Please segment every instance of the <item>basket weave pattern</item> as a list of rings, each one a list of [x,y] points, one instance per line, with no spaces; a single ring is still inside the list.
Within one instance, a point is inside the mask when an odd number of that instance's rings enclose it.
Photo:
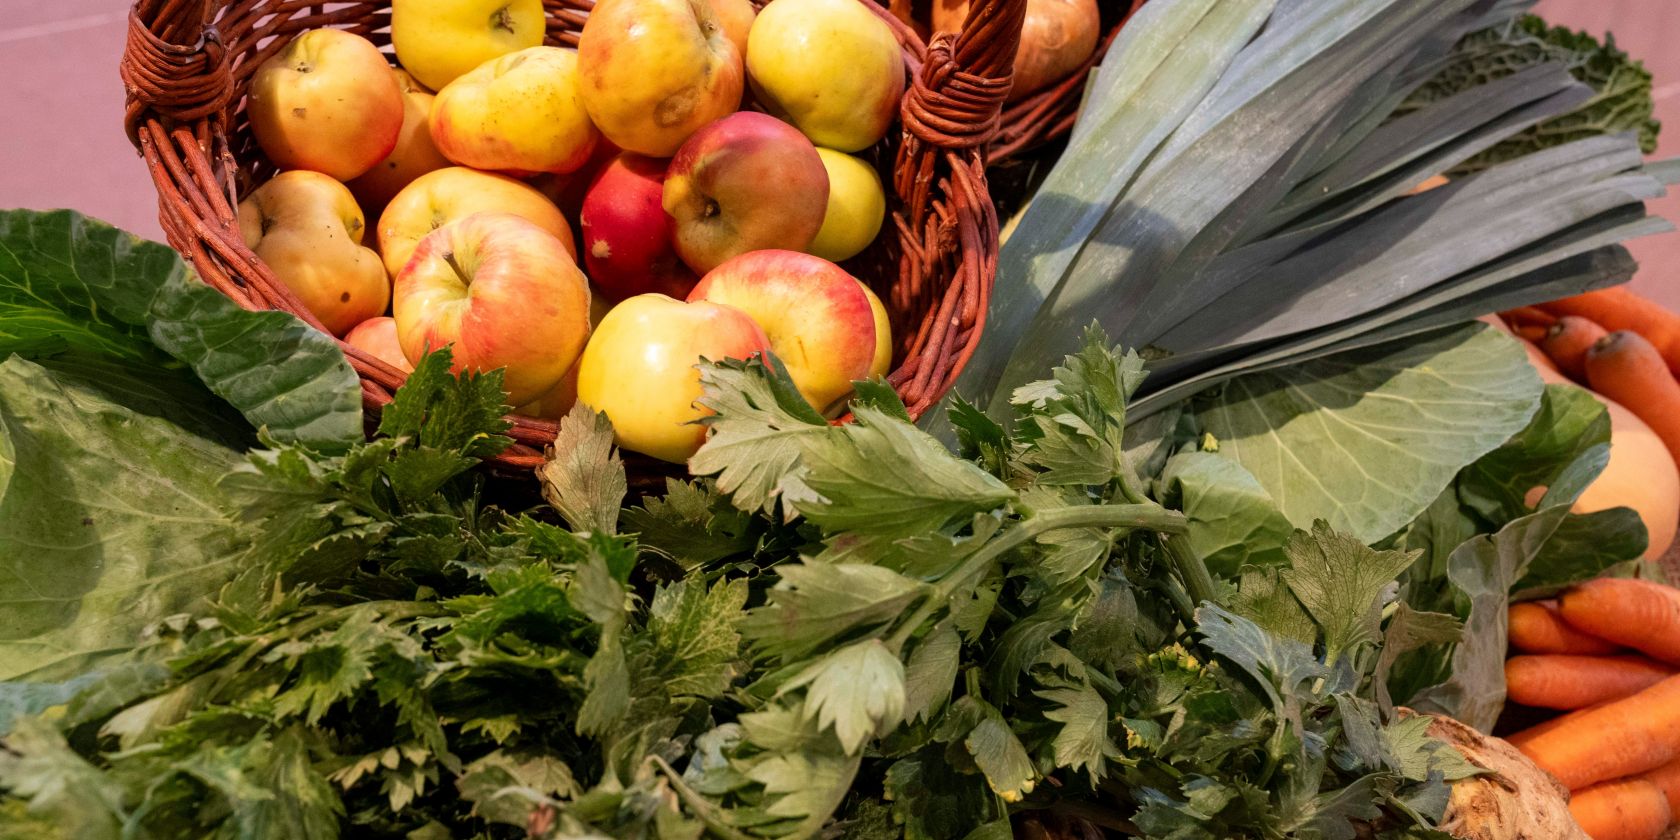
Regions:
[[[895,367],[888,378],[915,417],[926,411],[947,392],[978,344],[996,271],[998,220],[987,189],[985,149],[996,137],[1026,5],[1025,0],[982,0],[974,4],[969,24],[959,37],[937,36],[930,45],[872,0],[861,0],[890,26],[903,47],[910,80],[901,108],[900,130],[868,153],[889,177],[891,219],[872,248],[845,266],[879,292],[893,321]],[[160,220],[169,242],[194,266],[201,278],[247,309],[282,309],[320,327],[298,299],[244,244],[236,219],[238,200],[276,171],[257,147],[245,115],[245,90],[257,67],[304,31],[325,26],[347,29],[389,50],[390,2],[323,3],[300,0],[138,0],[132,11],[120,72],[127,92],[125,129],[145,160],[158,191]],[[496,459],[502,467],[528,469],[539,465],[558,428],[552,421],[512,416],[515,445]],[[361,379],[363,406],[375,416],[403,380],[405,374],[355,348],[340,344]],[[573,47],[594,0],[545,0],[548,44]]]

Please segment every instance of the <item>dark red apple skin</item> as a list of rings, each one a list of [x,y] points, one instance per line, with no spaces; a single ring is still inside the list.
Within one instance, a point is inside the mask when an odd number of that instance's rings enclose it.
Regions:
[[[662,192],[668,161],[624,152],[603,168],[590,184],[581,208],[582,248],[586,271],[598,291],[616,302],[643,293],[657,293],[683,300],[700,278],[682,262],[674,249],[672,235],[674,221],[662,207]]]

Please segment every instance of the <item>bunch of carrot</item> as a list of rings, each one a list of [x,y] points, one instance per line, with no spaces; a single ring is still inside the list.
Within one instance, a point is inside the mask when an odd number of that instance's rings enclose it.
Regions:
[[[1506,737],[1508,741],[1571,790],[1571,814],[1593,840],[1655,840],[1680,816],[1680,590],[1644,580],[1606,578],[1590,581],[1565,590],[1556,600],[1521,603],[1511,607],[1508,627],[1513,656],[1506,663],[1507,696],[1518,704],[1567,711],[1562,715]]]
[[[1563,374],[1628,408],[1658,435],[1676,461],[1680,462],[1680,352],[1680,315],[1621,286],[1500,313],[1514,332],[1538,345]]]

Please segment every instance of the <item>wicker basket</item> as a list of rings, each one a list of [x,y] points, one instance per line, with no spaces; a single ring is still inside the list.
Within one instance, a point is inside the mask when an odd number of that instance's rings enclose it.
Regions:
[[[1120,29],[1144,4],[1145,0],[1099,0],[1107,33],[1092,56],[1064,80],[1033,95],[1008,104],[1001,116],[999,129],[988,149],[988,161],[994,166],[1010,162],[1022,153],[1064,137],[1071,129],[1077,115],[1089,71],[1098,64],[1114,41]]]
[[[879,292],[893,320],[895,366],[888,378],[916,417],[945,395],[979,342],[997,265],[998,221],[986,184],[984,150],[997,131],[1025,9],[1025,0],[979,0],[962,35],[923,41],[882,7],[862,0],[892,27],[903,48],[910,80],[900,111],[901,128],[871,152],[893,189],[891,222],[871,249],[845,266]],[[247,309],[282,309],[320,326],[284,284],[244,245],[236,219],[237,200],[274,173],[252,137],[244,111],[246,85],[259,64],[305,30],[326,26],[345,28],[389,49],[390,2],[319,3],[300,0],[139,0],[131,12],[128,39],[120,69],[127,93],[126,130],[150,169],[159,194],[160,219],[168,240],[208,282]],[[513,416],[514,446],[496,459],[499,467],[529,470],[543,462],[542,447],[555,440],[556,422]],[[355,348],[342,347],[361,378],[363,403],[370,415],[381,410],[405,375]],[[574,46],[594,0],[546,0],[549,44]],[[634,469],[645,474],[658,471],[650,462],[637,460]]]

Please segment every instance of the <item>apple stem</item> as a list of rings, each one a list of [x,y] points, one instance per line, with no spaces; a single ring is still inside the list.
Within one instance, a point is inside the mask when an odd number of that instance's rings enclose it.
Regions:
[[[491,19],[492,27],[501,29],[511,33],[515,31],[514,24],[509,6],[504,6],[492,14]]]
[[[464,271],[457,259],[455,251],[446,251],[442,256],[445,262],[454,270],[458,277],[464,285],[471,285],[471,279],[468,273]]]

